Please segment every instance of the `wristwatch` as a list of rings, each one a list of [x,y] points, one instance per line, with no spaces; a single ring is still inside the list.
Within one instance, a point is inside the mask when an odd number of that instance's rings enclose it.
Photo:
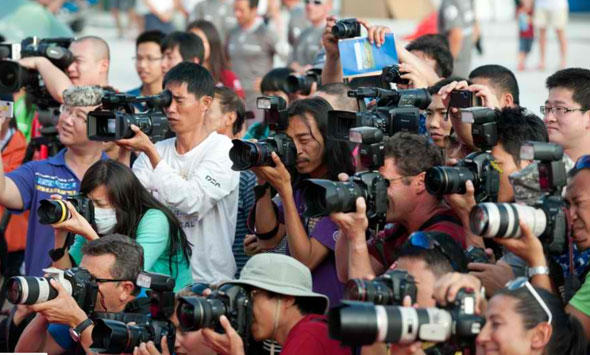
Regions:
[[[527,271],[527,275],[529,279],[537,275],[549,275],[549,268],[546,266],[537,266],[535,267],[529,267]]]
[[[74,328],[70,328],[69,331],[71,337],[75,342],[79,342],[82,333],[85,329],[94,324],[92,320],[88,318],[79,324]]]

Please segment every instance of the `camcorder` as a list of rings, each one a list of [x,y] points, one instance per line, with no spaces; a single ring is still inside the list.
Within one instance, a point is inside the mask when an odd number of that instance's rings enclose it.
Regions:
[[[410,296],[412,303],[416,301],[417,288],[413,276],[404,270],[389,270],[382,275],[372,280],[358,279],[350,279],[347,283],[345,289],[345,294],[344,299],[365,302],[369,302],[376,305],[401,305],[405,296]]]
[[[462,289],[457,294],[455,302],[444,308],[418,308],[371,304],[367,302],[343,301],[341,305],[331,309],[328,315],[329,334],[332,339],[339,340],[342,344],[353,346],[367,345],[379,342],[407,344],[417,341],[440,343],[445,342],[457,350],[472,344],[484,325],[485,319],[475,314],[475,305],[476,299],[473,293],[469,293]]]
[[[294,74],[289,75],[286,80],[285,91],[290,94],[293,94],[298,92],[302,95],[310,95],[312,90],[313,84],[316,83],[318,87],[321,85],[321,81],[322,69],[310,69],[302,75]]]
[[[472,123],[472,134],[474,145],[482,150],[481,152],[474,152],[468,155],[454,166],[439,166],[430,168],[426,171],[425,184],[427,190],[431,195],[440,196],[447,194],[465,194],[465,184],[469,179],[473,182],[475,193],[475,201],[480,202],[493,202],[497,201],[500,179],[500,170],[494,157],[488,151],[498,143],[497,112],[491,108],[475,107],[462,110],[462,121]]]
[[[219,322],[219,317],[224,314],[228,319],[233,327],[244,340],[244,346],[247,349],[252,340],[250,328],[252,323],[252,301],[249,293],[247,289],[239,285],[225,284],[206,297],[180,297],[178,306],[176,312],[180,327],[185,331],[194,331],[205,328],[213,329],[219,333],[224,333],[223,328]]]
[[[558,255],[565,253],[568,249],[568,234],[567,211],[566,203],[561,196],[561,191],[567,182],[565,165],[562,160],[563,154],[563,148],[557,144],[541,142],[527,142],[521,146],[520,155],[521,159],[538,161],[539,180],[542,192],[548,193],[530,206],[513,203],[484,203],[474,206],[470,213],[470,229],[477,235],[487,238],[521,238],[520,221],[524,221],[534,235],[540,239],[548,253]]]
[[[229,151],[230,158],[233,162],[232,169],[238,171],[248,170],[253,167],[264,166],[275,166],[271,155],[273,151],[278,155],[284,165],[289,168],[296,165],[297,154],[297,150],[295,145],[291,138],[284,132],[288,127],[287,104],[283,98],[276,96],[264,97],[257,97],[257,105],[258,109],[264,110],[265,118],[264,118],[273,134],[268,138],[257,142],[253,142],[237,139],[232,140],[233,146]]]
[[[29,305],[46,302],[56,298],[58,294],[57,290],[50,284],[50,280],[53,279],[58,282],[75,301],[86,314],[93,314],[98,292],[98,285],[95,279],[86,269],[77,267],[66,270],[52,268],[43,269],[46,277],[18,276],[12,277],[8,280],[7,287],[7,298],[11,303]]]
[[[106,92],[102,98],[101,103],[101,107],[89,113],[87,123],[87,135],[90,140],[99,141],[112,141],[130,138],[136,134],[131,130],[131,125],[135,125],[150,138],[151,142],[155,142],[172,137],[167,118],[162,108],[168,107],[172,100],[172,95],[169,90],[165,90],[158,95],[148,96],[135,96],[110,92]],[[140,113],[135,113],[133,103],[145,103],[148,109],[147,111]]]
[[[37,211],[39,223],[44,224],[54,224],[63,222],[72,217],[64,201],[63,200],[44,199],[40,201],[40,205]],[[94,206],[92,201],[83,195],[75,195],[64,200],[73,203],[72,204],[78,213],[82,215],[91,225],[94,225]]]
[[[43,137],[54,138],[54,141],[48,141],[47,144],[54,145],[53,149],[58,150],[61,146],[57,141],[57,132],[55,128],[59,115],[60,103],[53,98],[48,91],[43,80],[38,72],[21,66],[17,61],[21,58],[37,56],[45,57],[61,70],[65,72],[75,58],[68,48],[74,38],[52,38],[40,39],[36,37],[27,37],[20,44],[0,43],[0,89],[0,93],[12,93],[24,88],[37,109],[39,122],[42,127],[40,131]]]
[[[94,327],[92,334],[92,343],[90,348],[93,352],[114,354],[119,353],[132,353],[134,348],[144,342],[152,341],[160,352],[162,348],[161,340],[165,335],[168,349],[174,349],[175,337],[175,325],[168,319],[174,312],[175,297],[173,291],[175,284],[174,279],[164,274],[143,272],[138,275],[136,282],[137,286],[149,289],[148,294],[150,301],[150,315],[129,313],[98,313],[93,317]],[[131,321],[135,324],[130,325]]]
[[[359,22],[358,22],[356,18],[346,18],[348,19],[343,19],[336,22],[332,29],[332,35],[338,39],[344,39],[358,37],[361,35],[361,26]]]
[[[307,179],[302,182],[303,197],[306,205],[303,215],[307,217],[313,217],[326,216],[333,212],[356,212],[356,200],[362,196],[366,202],[366,213],[370,226],[377,227],[385,223],[388,204],[387,188],[389,184],[376,169],[383,164],[383,132],[373,127],[358,127],[350,129],[350,136],[351,142],[360,144],[361,161],[372,170],[357,172],[345,182],[340,182],[324,179]]]

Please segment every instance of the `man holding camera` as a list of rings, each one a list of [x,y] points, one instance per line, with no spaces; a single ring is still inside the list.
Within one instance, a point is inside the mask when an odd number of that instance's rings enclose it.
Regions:
[[[48,301],[31,305],[29,309],[38,314],[23,332],[16,347],[15,352],[43,352],[53,354],[61,354],[78,346],[77,342],[88,353],[92,340],[93,321],[88,317],[94,312],[108,312],[115,313],[128,311],[148,313],[147,304],[142,307],[136,300],[139,288],[135,286],[135,281],[142,270],[143,260],[143,250],[135,241],[126,236],[113,234],[88,242],[82,249],[83,256],[79,267],[87,270],[94,279],[89,282],[96,282],[98,287],[94,309],[84,309],[86,305],[79,305],[64,286],[54,279],[50,279],[51,286],[57,290],[57,297]]]
[[[265,244],[264,249],[271,249],[277,245],[286,237],[289,254],[312,270],[314,291],[328,296],[332,304],[337,304],[342,297],[343,285],[338,281],[333,256],[335,244],[333,236],[337,229],[336,225],[327,217],[315,217],[303,218],[302,213],[305,207],[302,190],[298,185],[294,185],[295,179],[277,154],[273,152],[272,157],[275,167],[267,166],[251,168],[260,180],[266,183],[257,187],[258,193],[255,208],[255,229],[260,245]],[[328,102],[320,98],[312,98],[295,101],[288,109],[289,120],[286,133],[293,142],[296,150],[296,161],[285,163],[294,164],[298,175],[314,178],[328,178],[335,180],[339,172],[351,174],[354,170],[351,155],[346,142],[332,142],[327,140],[327,131],[328,111],[332,109]],[[271,187],[277,191],[281,201],[278,207],[272,199]]]
[[[465,232],[461,222],[453,211],[444,205],[442,199],[427,192],[425,185],[426,170],[443,164],[442,155],[437,147],[429,143],[426,138],[411,133],[399,133],[385,140],[384,164],[378,172],[390,183],[387,189],[388,203],[386,222],[393,223],[381,234],[372,238],[368,245],[366,239],[366,231],[368,223],[364,198],[357,200],[356,213],[334,213],[331,217],[338,225],[340,233],[336,243],[336,257],[339,280],[345,281],[351,278],[369,278],[376,274],[382,274],[395,260],[395,252],[406,240],[412,231],[439,231],[452,236],[461,246],[465,247]]]
[[[229,151],[232,145],[229,137],[216,133],[214,128],[208,127],[205,116],[213,101],[215,84],[211,75],[204,67],[194,63],[182,62],[167,72],[164,78],[164,88],[172,93],[172,103],[164,109],[171,130],[176,133],[176,137],[153,144],[147,135],[134,126],[135,137],[116,142],[122,146],[141,152],[133,167],[134,172],[143,185],[161,201],[176,213],[189,241],[193,244],[191,263],[192,273],[194,282],[208,284],[232,278],[235,273],[236,266],[232,252],[236,221],[239,176],[238,172],[231,170]]]
[[[327,319],[323,314],[327,311],[329,303],[328,298],[324,295],[312,292],[312,277],[308,268],[293,258],[281,254],[266,253],[253,256],[246,264],[239,279],[224,283],[246,287],[249,291],[252,307],[253,318],[250,329],[252,336],[255,340],[273,339],[282,346],[281,354],[351,354],[350,349],[341,347],[339,343],[329,337]],[[220,322],[226,334],[219,334],[211,329],[204,329],[203,334],[209,346],[220,354],[244,354],[243,342],[226,317],[222,315]]]

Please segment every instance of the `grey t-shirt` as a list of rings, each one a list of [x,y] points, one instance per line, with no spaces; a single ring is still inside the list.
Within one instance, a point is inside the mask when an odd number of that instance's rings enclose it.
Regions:
[[[475,15],[472,3],[472,0],[443,0],[440,7],[438,15],[438,25],[439,33],[446,35],[454,28],[461,28],[463,35],[463,40],[461,49],[457,57],[454,61],[454,69],[453,76],[467,77],[469,73],[471,65],[471,57],[473,44],[472,39],[473,26],[475,19]]]
[[[323,26],[318,27],[310,26],[304,30],[294,44],[293,50],[290,62],[296,62],[302,65],[313,65],[314,62],[322,46],[321,41],[324,30]]]
[[[218,31],[221,39],[224,43],[228,34],[237,24],[237,23],[233,13],[232,1],[226,0],[204,0],[196,5],[191,15],[191,21],[202,19],[213,23]]]
[[[288,41],[291,46],[294,46],[296,41],[304,30],[312,24],[306,19],[305,13],[305,9],[301,6],[296,6],[290,10],[290,14],[288,28]]]
[[[258,111],[255,106],[256,102],[256,98],[259,94],[258,88],[255,87],[256,81],[260,79],[269,71],[273,68],[273,57],[277,53],[276,46],[278,42],[278,38],[276,34],[268,29],[268,28],[262,21],[258,21],[251,29],[245,30],[238,26],[233,29],[229,34],[227,44],[227,51],[232,65],[232,69],[240,79],[246,95],[246,108],[256,114],[256,122],[260,120],[262,115]]]

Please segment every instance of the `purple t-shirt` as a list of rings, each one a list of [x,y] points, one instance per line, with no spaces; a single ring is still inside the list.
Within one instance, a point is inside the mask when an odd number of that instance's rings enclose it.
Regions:
[[[315,239],[330,250],[325,259],[312,271],[313,291],[328,296],[331,307],[338,305],[343,296],[344,290],[344,284],[339,281],[337,275],[334,250],[336,242],[335,235],[338,230],[337,226],[328,216],[317,218],[301,218],[304,227],[309,237]],[[294,198],[299,216],[302,216],[305,206],[303,195],[301,190],[294,190]],[[279,202],[279,221],[284,224],[284,217],[283,206]]]
[[[77,194],[79,190],[80,182],[76,176],[66,165],[64,156],[66,149],[62,149],[58,154],[45,160],[28,162],[12,172],[6,174],[16,185],[19,190],[24,206],[22,210],[10,210],[14,213],[21,213],[30,209],[28,222],[27,239],[25,254],[25,272],[27,276],[43,276],[42,269],[50,266],[51,261],[47,252],[54,247],[54,231],[50,225],[39,224],[37,210],[41,200],[50,198],[54,194],[67,198]],[[102,160],[108,158],[103,152]]]

